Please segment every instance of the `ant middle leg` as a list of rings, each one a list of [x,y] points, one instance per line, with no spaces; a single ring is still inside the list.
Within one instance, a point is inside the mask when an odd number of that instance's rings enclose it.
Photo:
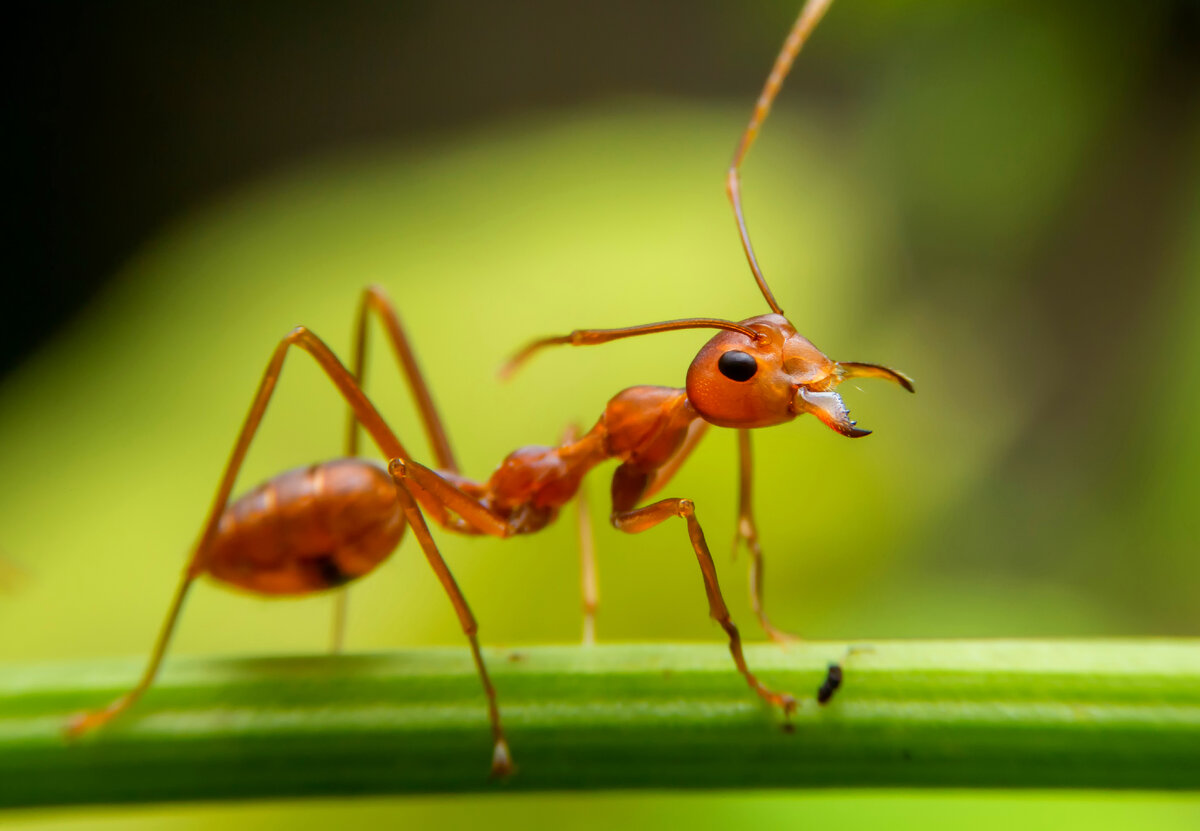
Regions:
[[[623,465],[617,469],[613,482],[613,512],[611,518],[613,526],[626,533],[640,533],[654,527],[667,519],[678,517],[686,520],[689,537],[700,567],[709,605],[710,616],[720,624],[729,638],[729,648],[736,666],[751,688],[767,702],[782,709],[787,716],[795,710],[797,702],[792,694],[776,692],[762,684],[748,667],[744,657],[740,634],[732,619],[721,592],[713,560],[699,523],[695,516],[694,504],[690,499],[667,498],[641,508],[633,507],[646,489],[650,476]]]

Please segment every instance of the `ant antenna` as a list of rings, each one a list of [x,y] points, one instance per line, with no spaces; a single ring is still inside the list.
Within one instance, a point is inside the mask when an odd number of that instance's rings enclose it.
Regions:
[[[757,101],[750,121],[740,140],[727,175],[726,191],[732,203],[744,251],[758,287],[773,312],[782,315],[783,311],[773,296],[755,256],[747,230],[740,195],[740,165],[757,136],[774,100],[798,53],[833,0],[807,0],[785,41]],[[530,343],[500,368],[498,376],[506,381],[535,353],[548,346],[561,345],[594,345],[628,337],[680,329],[713,328],[737,331],[756,341],[762,337],[758,332],[731,321],[707,318],[692,318],[617,329],[597,330],[576,330],[568,335],[545,338]]]
[[[635,336],[685,329],[712,328],[738,332],[753,340],[759,340],[764,335],[741,324],[726,320],[709,318],[689,318],[615,329],[575,330],[568,335],[543,338],[530,343],[500,368],[498,375],[503,380],[507,380],[535,353],[546,347],[556,345],[595,345]]]
[[[740,140],[727,175],[726,190],[733,206],[743,248],[754,277],[762,294],[774,313],[783,314],[768,285],[758,263],[749,238],[741,202],[740,183],[740,166],[769,112],[773,101],[790,69],[797,54],[833,0],[808,0],[790,31],[769,75],[756,104],[750,121]]]

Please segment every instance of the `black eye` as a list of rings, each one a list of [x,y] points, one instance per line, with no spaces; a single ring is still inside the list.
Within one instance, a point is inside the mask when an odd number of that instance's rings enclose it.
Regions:
[[[723,375],[732,380],[740,382],[746,381],[753,377],[757,370],[757,363],[753,356],[741,351],[731,350],[722,354],[718,361],[718,368]]]

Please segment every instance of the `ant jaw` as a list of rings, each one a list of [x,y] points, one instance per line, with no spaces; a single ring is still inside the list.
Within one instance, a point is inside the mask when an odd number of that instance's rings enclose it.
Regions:
[[[850,420],[849,412],[839,394],[833,391],[817,392],[804,387],[799,387],[793,401],[793,408],[796,413],[812,413],[830,428],[847,437],[856,438],[869,435],[871,431],[858,429],[855,422]]]
[[[910,392],[916,392],[911,378],[899,371],[882,365],[854,362],[838,362],[835,369],[836,383],[853,378],[876,378],[893,382]]]
[[[845,436],[855,438],[869,435],[871,431],[858,429],[855,422],[850,420],[848,411],[841,398],[832,388],[850,378],[876,378],[893,382],[910,392],[915,392],[912,380],[906,375],[896,370],[881,365],[853,362],[837,362],[832,374],[821,383],[808,386],[799,386],[793,399],[792,408],[795,413],[811,413],[832,429]],[[822,391],[814,390],[813,386],[825,387]]]

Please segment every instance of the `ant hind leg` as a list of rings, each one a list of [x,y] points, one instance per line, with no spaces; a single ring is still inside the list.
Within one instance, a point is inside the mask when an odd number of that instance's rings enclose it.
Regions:
[[[147,667],[136,686],[103,709],[74,717],[67,725],[68,736],[75,737],[105,724],[132,706],[151,685],[161,664],[188,590],[196,577],[206,570],[205,555],[214,537],[243,461],[277,385],[289,348],[296,346],[309,353],[334,384],[384,456],[393,460],[408,458],[409,454],[364,393],[355,378],[319,338],[304,327],[297,327],[279,342],[266,369],[223,474],[198,543],[193,551]],[[389,468],[395,484],[396,494],[407,519],[421,543],[427,559],[448,594],[470,643],[472,655],[488,698],[488,709],[494,741],[492,771],[494,775],[505,775],[514,769],[500,721],[497,699],[485,666],[476,635],[477,625],[448,567],[438,552],[416,500],[403,480],[403,463],[393,461]],[[426,494],[435,515],[442,509],[440,504]]]
[[[443,424],[425,379],[392,301],[380,286],[372,285],[363,290],[355,320],[351,374],[361,388],[365,388],[364,377],[367,354],[367,326],[370,313],[374,312],[382,325],[397,362],[407,383],[438,466],[445,471],[458,472],[458,467]],[[348,588],[342,588],[335,594],[330,652],[338,655],[343,650],[348,613]],[[349,409],[346,429],[345,456],[352,457],[358,455],[359,423],[352,405]]]
[[[357,418],[369,432],[382,452],[389,457],[406,454],[405,449],[361,390],[355,380],[321,339],[304,327],[296,327],[277,344],[260,383],[222,476],[198,541],[184,569],[180,583],[161,629],[150,659],[138,683],[129,691],[101,710],[76,715],[67,724],[67,734],[76,737],[108,723],[138,701],[154,681],[178,621],[185,598],[194,580],[206,570],[205,554],[217,533],[219,523],[246,454],[260,424],[281,375],[285,359],[291,347],[296,346],[307,352],[314,358],[351,406]]]
[[[477,637],[478,625],[456,581],[439,551],[421,511],[409,490],[407,464],[401,459],[393,459],[389,464],[389,471],[395,484],[397,497],[431,567],[450,599],[460,622],[461,627],[469,641],[474,661],[486,694],[494,745],[491,773],[492,777],[503,777],[513,773],[514,767],[500,718],[497,697],[486,668]]]

